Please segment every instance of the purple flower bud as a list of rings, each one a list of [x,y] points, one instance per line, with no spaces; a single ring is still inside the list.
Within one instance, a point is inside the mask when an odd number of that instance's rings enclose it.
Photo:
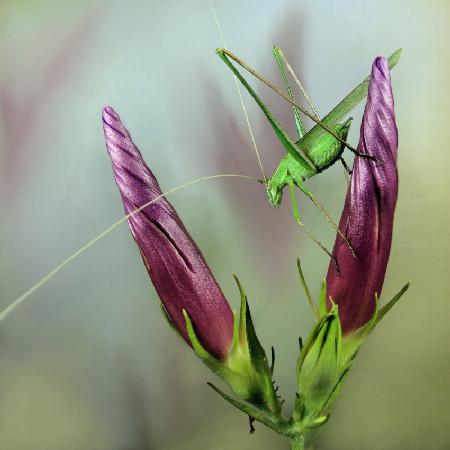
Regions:
[[[394,214],[398,191],[397,156],[398,136],[394,111],[394,103],[387,60],[383,57],[377,57],[373,64],[368,96],[360,131],[359,151],[373,156],[379,161],[373,161],[363,157],[356,157],[352,176],[340,222],[339,227],[348,238],[356,254],[355,258],[341,237],[337,236],[333,252],[340,269],[339,272],[332,260],[330,264],[327,277],[327,298],[339,305],[339,315],[344,335],[362,326],[372,318],[376,307],[376,296],[380,295],[384,279],[391,246]]]
[[[225,359],[231,346],[233,334],[233,314],[221,290],[209,269],[200,251],[188,233],[173,207],[166,199],[162,197],[129,218],[128,223],[132,234],[139,247],[146,268],[168,315],[173,324],[186,341],[191,345],[187,333],[183,310],[185,309],[194,325],[198,339],[209,353],[219,359]],[[103,111],[103,126],[107,149],[112,162],[113,173],[121,194],[126,214],[130,213],[161,195],[161,190],[156,179],[145,163],[139,150],[134,144],[128,131],[123,125],[117,113],[110,107],[105,107]]]

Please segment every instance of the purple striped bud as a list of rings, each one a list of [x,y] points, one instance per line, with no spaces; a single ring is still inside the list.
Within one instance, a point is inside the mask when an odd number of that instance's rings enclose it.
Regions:
[[[164,197],[158,198],[162,193],[155,177],[145,163],[139,150],[134,144],[128,131],[124,126],[116,112],[110,106],[103,109],[103,126],[107,149],[112,162],[113,173],[121,194],[126,214],[131,213],[149,202],[154,202],[129,218],[128,223],[132,234],[139,247],[145,265],[158,294],[172,323],[186,341],[191,345],[187,332],[183,309],[186,311],[194,326],[198,338],[203,346],[210,354],[219,359],[225,359],[231,347],[233,336],[233,314],[229,305],[206,263],[200,251],[188,233],[173,207]]]
[[[327,299],[331,298],[339,307],[339,315],[344,335],[355,330],[371,320],[376,308],[376,296],[380,296],[390,252],[392,238],[394,214],[398,191],[397,158],[398,137],[394,111],[394,103],[387,60],[383,57],[377,57],[373,64],[368,96],[360,131],[359,152],[373,155],[379,161],[373,161],[363,157],[356,157],[352,176],[340,222],[339,227],[348,238],[356,254],[356,259],[351,253],[348,247],[338,234],[333,251],[339,266],[339,272],[332,260],[330,263],[327,276]]]

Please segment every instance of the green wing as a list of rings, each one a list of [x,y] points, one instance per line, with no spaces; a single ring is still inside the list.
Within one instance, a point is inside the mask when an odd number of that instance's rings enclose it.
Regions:
[[[271,113],[267,106],[262,101],[256,93],[250,86],[246,80],[232,63],[222,49],[217,49],[216,52],[218,55],[232,71],[256,102],[263,112],[272,126],[275,133],[289,154],[303,167],[308,171],[316,170],[315,166],[307,156],[291,139]]]
[[[367,96],[370,78],[370,74],[338,104],[331,112],[322,119],[322,123],[329,128],[331,128],[338,123],[338,121],[347,114],[361,101]],[[301,141],[304,148],[310,148],[311,143],[317,139],[321,135],[326,131],[318,125],[315,125],[303,138]],[[402,49],[400,48],[390,55],[388,59],[389,68],[392,69],[398,62],[401,55]]]

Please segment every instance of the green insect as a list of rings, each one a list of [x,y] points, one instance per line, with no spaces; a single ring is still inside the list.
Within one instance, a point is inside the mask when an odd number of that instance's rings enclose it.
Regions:
[[[216,50],[217,54],[227,65],[257,103],[267,118],[279,140],[287,151],[272,176],[264,180],[270,204],[276,208],[281,204],[284,187],[289,186],[293,214],[296,221],[328,255],[333,256],[320,242],[303,223],[299,213],[295,192],[297,187],[319,208],[333,227],[342,237],[353,252],[350,244],[325,209],[305,186],[304,181],[324,171],[340,159],[347,172],[351,173],[342,157],[345,146],[357,155],[374,159],[369,155],[362,154],[346,142],[352,118],[340,124],[339,121],[367,96],[370,76],[365,79],[342,100],[334,109],[321,120],[317,114],[301,84],[292,70],[281,49],[274,47],[273,53],[287,91],[287,95],[258,73],[247,64],[226,49],[220,48]],[[233,60],[292,104],[293,113],[298,136],[298,140],[294,142],[231,61]],[[285,65],[295,80],[309,104],[313,112],[306,110],[296,102],[285,69]],[[300,112],[312,119],[317,124],[306,133]],[[388,60],[390,69],[394,67],[399,60],[401,53],[401,48],[392,54]]]

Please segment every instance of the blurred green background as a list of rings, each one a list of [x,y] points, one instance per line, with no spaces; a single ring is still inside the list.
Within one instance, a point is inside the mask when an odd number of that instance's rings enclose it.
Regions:
[[[106,154],[101,125],[101,109],[106,103],[116,108],[165,190],[200,176],[222,173],[260,174],[232,77],[213,51],[221,42],[207,1],[34,1],[2,0],[0,7],[0,186],[1,216],[0,305],[2,309],[70,254],[122,216],[122,207]],[[450,4],[447,0],[417,1],[215,1],[215,5],[228,47],[273,80],[278,80],[270,46],[282,46],[322,116],[369,72],[373,57],[404,47],[402,59],[392,74],[400,139],[399,156],[400,190],[392,252],[382,298],[388,299],[409,279],[411,288],[363,348],[326,425],[311,441],[315,450],[360,449],[450,449],[449,211],[448,204],[450,57],[448,53]],[[246,418],[228,405],[204,384],[215,379],[162,320],[157,298],[127,227],[123,225],[83,254],[36,293],[0,326],[0,449],[6,450],[284,449],[288,443],[261,427],[250,437]],[[286,206],[273,211],[260,184],[228,178],[196,184],[170,198],[205,255],[231,304],[238,306],[238,294],[230,273],[237,272],[246,287],[258,332],[265,347],[275,346],[278,355],[275,376],[290,409],[295,390],[295,362],[298,336],[307,334],[313,320],[298,284],[294,259],[301,254],[307,278],[316,296],[327,268],[327,258],[295,225]],[[346,189],[342,169],[337,165],[307,184],[338,218]],[[246,101],[265,170],[270,174],[283,152],[263,117],[246,95]],[[331,248],[335,233],[304,197],[299,197],[305,221]],[[293,134],[289,106],[259,85],[258,90]],[[362,107],[357,109],[349,141],[357,143]]]

